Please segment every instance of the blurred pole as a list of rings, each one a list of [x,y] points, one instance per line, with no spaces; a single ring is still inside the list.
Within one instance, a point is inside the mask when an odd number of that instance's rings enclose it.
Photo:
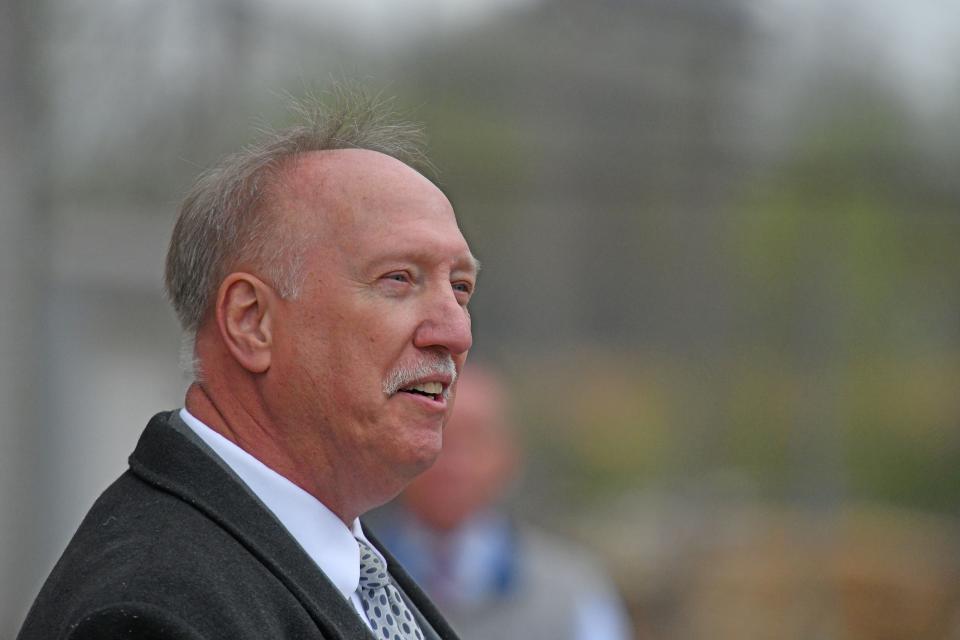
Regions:
[[[43,436],[41,408],[48,400],[42,374],[46,358],[43,310],[47,294],[47,259],[43,184],[46,171],[43,149],[42,71],[38,44],[43,38],[40,2],[33,0],[8,0],[0,5],[0,187],[0,364],[0,405],[3,439],[0,448],[0,633],[0,637],[13,637],[42,578],[36,574],[38,557],[42,552],[44,538],[41,518],[44,487],[37,462]]]

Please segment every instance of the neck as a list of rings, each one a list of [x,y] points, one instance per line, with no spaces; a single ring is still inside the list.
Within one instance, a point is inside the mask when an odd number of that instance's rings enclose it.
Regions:
[[[187,391],[184,405],[191,414],[206,425],[317,499],[341,519],[349,529],[357,517],[373,505],[366,505],[354,495],[358,486],[350,477],[343,478],[345,461],[332,459],[328,452],[300,442],[293,430],[285,429],[260,402],[244,402],[241,396],[229,390],[243,385],[218,384],[214,379],[191,384]]]

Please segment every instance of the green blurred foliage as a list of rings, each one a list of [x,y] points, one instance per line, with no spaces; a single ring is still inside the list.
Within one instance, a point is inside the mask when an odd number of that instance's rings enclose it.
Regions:
[[[594,502],[631,490],[665,486],[686,476],[709,482],[715,471],[732,471],[758,495],[777,501],[801,500],[807,485],[824,482],[835,500],[870,501],[952,513],[960,503],[960,351],[958,340],[960,215],[943,204],[951,199],[924,179],[924,157],[911,147],[908,123],[893,110],[870,103],[868,114],[854,108],[829,110],[798,141],[781,163],[755,175],[725,214],[722,260],[730,275],[733,325],[728,344],[694,359],[668,350],[581,346],[568,353],[532,357],[520,365],[515,380],[529,444],[537,461],[531,477],[556,499]],[[658,233],[657,216],[650,213],[632,218],[644,229],[642,246],[675,248]],[[692,425],[690,407],[702,402],[708,415],[706,427]]]
[[[765,179],[752,186],[744,206],[730,218],[728,244],[736,265],[746,332],[738,337],[741,355],[731,398],[731,432],[737,434],[736,445],[729,448],[731,460],[751,468],[760,485],[781,487],[789,467],[790,430],[837,431],[843,488],[850,498],[885,501],[954,512],[960,503],[960,393],[960,353],[957,342],[958,289],[953,275],[960,272],[960,215],[944,208],[938,189],[923,182],[923,158],[911,145],[907,121],[875,102],[854,104],[828,112],[814,130],[806,133],[792,156]],[[826,409],[818,415],[824,424],[803,424],[801,404],[826,399]]]
[[[527,447],[535,451],[530,463],[535,467],[533,473],[547,473],[553,499],[586,501],[602,498],[655,480],[668,471],[673,442],[670,430],[675,421],[669,412],[673,403],[665,370],[650,357],[637,353],[615,354],[605,350],[582,347],[574,351],[531,359],[517,366],[514,383],[518,422],[523,426]]]

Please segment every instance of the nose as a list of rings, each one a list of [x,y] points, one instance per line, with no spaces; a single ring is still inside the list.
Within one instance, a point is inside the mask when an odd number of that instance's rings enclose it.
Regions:
[[[449,290],[429,297],[424,301],[425,305],[422,318],[414,334],[414,345],[420,348],[431,348],[442,347],[455,356],[466,353],[472,345],[472,332],[469,311],[459,303],[453,291]]]

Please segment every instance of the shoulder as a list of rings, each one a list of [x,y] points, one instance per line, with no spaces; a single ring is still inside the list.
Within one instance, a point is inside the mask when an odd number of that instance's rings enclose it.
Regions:
[[[81,616],[68,632],[65,640],[106,640],[135,638],[139,640],[205,640],[205,636],[192,626],[168,610],[156,606],[152,604],[134,601],[117,603],[99,608]]]
[[[520,535],[521,562],[527,567],[529,581],[527,588],[549,592],[552,600],[566,603],[565,610],[569,613],[571,628],[574,632],[571,637],[617,639],[630,638],[629,621],[625,607],[613,582],[607,573],[602,562],[587,549],[536,529],[523,528]]]
[[[572,579],[567,585],[591,586],[608,581],[598,559],[587,549],[535,527],[520,525],[517,530],[517,549],[520,561],[534,575],[547,574],[552,582],[563,576],[568,576]]]
[[[147,484],[128,472],[115,482],[94,504],[42,589],[24,625],[21,640],[62,637],[77,640],[97,638],[180,639],[257,637],[264,626],[310,624],[298,602],[237,539],[189,504]]]
[[[65,551],[60,562],[66,575],[82,576],[87,585],[123,585],[126,590],[135,588],[138,582],[165,573],[197,574],[207,568],[217,567],[218,572],[224,559],[236,557],[236,541],[207,517],[189,504],[178,498],[148,485],[128,472],[115,482],[93,505]]]

